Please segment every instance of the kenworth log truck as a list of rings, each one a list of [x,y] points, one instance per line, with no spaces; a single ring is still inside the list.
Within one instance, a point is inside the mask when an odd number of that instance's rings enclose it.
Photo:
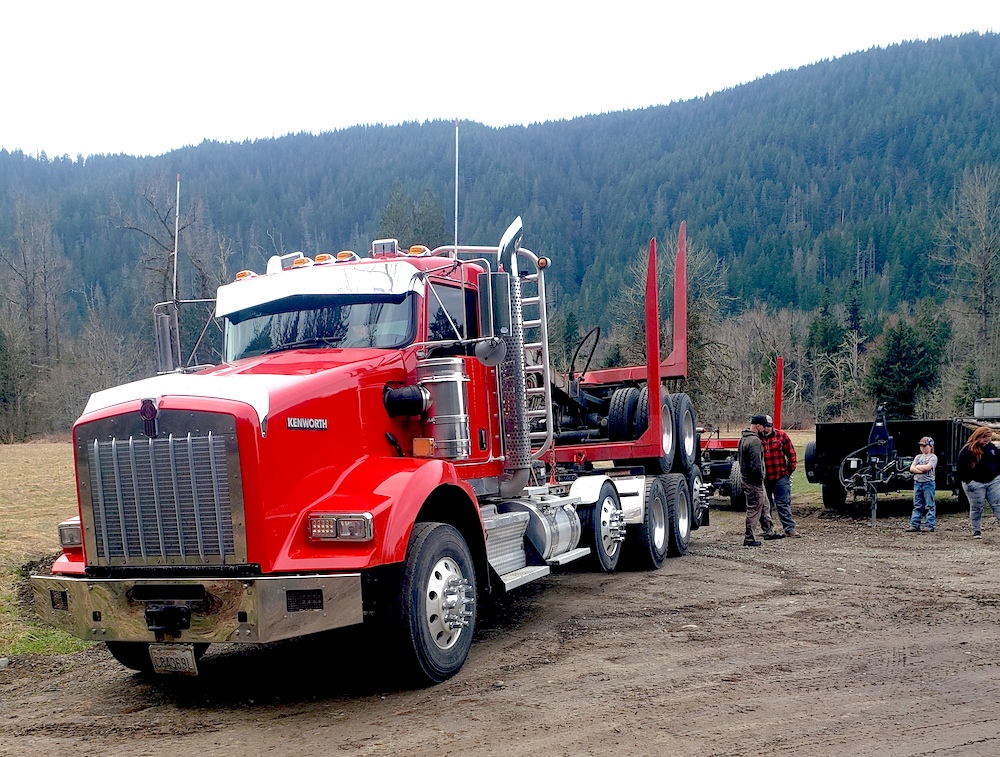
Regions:
[[[626,547],[634,560],[653,569],[686,550],[691,529],[708,520],[701,497],[694,409],[686,394],[668,394],[662,380],[686,374],[685,236],[681,225],[675,292],[673,350],[660,363],[655,239],[650,244],[646,289],[647,364],[556,377],[549,373],[544,276],[551,261],[520,247],[522,228],[518,217],[496,247],[401,248],[396,240],[376,240],[364,259],[353,253],[273,256],[262,276],[246,271],[218,290],[215,314],[224,321],[224,363],[194,372],[177,371],[94,393],[73,430],[80,516],[58,526],[63,551],[49,574],[30,578],[42,619],[81,638],[103,642],[122,664],[140,671],[196,673],[199,658],[211,642],[264,643],[370,622],[399,656],[399,669],[424,682],[441,682],[461,669],[470,649],[480,598],[541,578],[553,568],[584,557],[601,571],[613,571]]]

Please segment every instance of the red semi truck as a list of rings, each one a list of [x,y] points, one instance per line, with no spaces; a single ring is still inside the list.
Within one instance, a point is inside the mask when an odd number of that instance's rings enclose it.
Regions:
[[[37,609],[45,621],[85,640],[103,641],[120,663],[140,671],[196,673],[200,656],[210,643],[266,643],[368,622],[385,635],[403,670],[423,682],[441,682],[461,669],[471,646],[479,600],[546,576],[553,568],[584,558],[604,572],[615,569],[624,550],[649,569],[686,551],[691,530],[706,522],[694,411],[686,395],[667,393],[663,380],[686,375],[685,227],[680,231],[672,351],[660,362],[655,239],[651,242],[646,288],[647,365],[556,377],[549,370],[544,277],[550,261],[521,248],[521,220],[515,220],[497,247],[401,248],[395,240],[376,240],[364,259],[355,254],[274,256],[261,276],[246,270],[218,291],[215,315],[224,322],[224,362],[195,372],[175,371],[94,393],[73,429],[80,515],[59,525],[62,550],[49,575],[31,576]]]

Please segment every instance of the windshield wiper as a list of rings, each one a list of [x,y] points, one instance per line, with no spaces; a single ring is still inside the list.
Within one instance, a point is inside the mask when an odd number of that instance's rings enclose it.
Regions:
[[[318,336],[280,344],[266,350],[262,354],[269,354],[280,351],[305,347],[320,345],[330,347],[337,347],[342,339],[324,336]]]

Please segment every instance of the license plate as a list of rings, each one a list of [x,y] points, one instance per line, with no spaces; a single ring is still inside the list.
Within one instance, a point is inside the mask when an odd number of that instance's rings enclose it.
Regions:
[[[194,675],[198,674],[194,651],[194,644],[150,644],[149,651],[154,671],[161,674],[171,674]]]

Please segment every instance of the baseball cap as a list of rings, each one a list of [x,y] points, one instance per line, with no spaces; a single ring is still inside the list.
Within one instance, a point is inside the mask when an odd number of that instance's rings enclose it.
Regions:
[[[773,424],[770,416],[766,415],[755,415],[751,420],[751,424],[768,426]]]
[[[934,439],[928,436],[925,436],[920,439],[919,446],[929,445],[927,446],[934,446]]]

